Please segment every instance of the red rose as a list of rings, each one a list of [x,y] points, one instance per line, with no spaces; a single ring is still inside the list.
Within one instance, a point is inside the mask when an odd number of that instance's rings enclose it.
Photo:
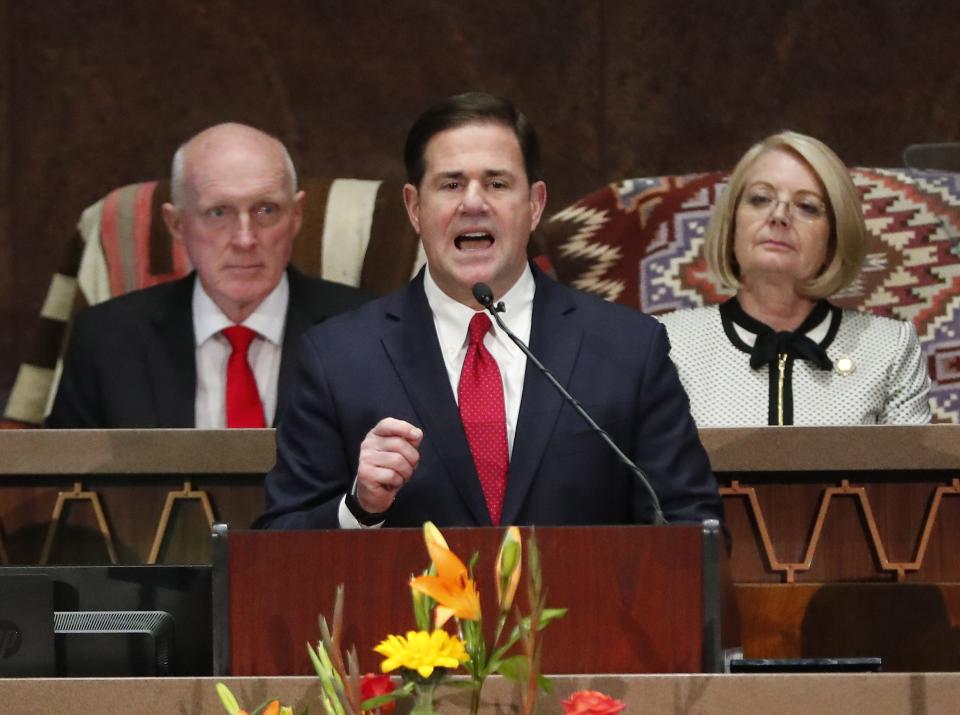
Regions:
[[[389,675],[368,673],[361,678],[361,699],[362,701],[388,694],[394,691],[396,686]],[[396,706],[396,701],[391,701],[377,708],[382,715],[390,715],[394,710]]]
[[[573,693],[569,699],[562,701],[564,715],[615,715],[620,712],[626,707],[624,703],[601,692],[589,690],[583,690]]]

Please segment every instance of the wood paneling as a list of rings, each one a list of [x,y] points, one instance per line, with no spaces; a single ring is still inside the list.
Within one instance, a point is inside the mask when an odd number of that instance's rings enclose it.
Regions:
[[[678,4],[670,0],[616,0],[604,3],[606,113],[601,133],[604,142],[603,167],[609,178],[730,169],[749,145],[765,135],[788,128],[810,134],[828,143],[850,166],[900,166],[902,150],[912,142],[960,140],[960,68],[954,59],[960,35],[955,6],[951,2],[903,3],[896,0],[853,0],[846,2],[698,2]]]
[[[0,405],[5,403],[14,377],[17,361],[21,355],[22,335],[17,328],[20,316],[31,307],[19,305],[15,299],[14,282],[14,247],[10,231],[11,215],[11,159],[13,132],[10,110],[13,56],[11,51],[10,0],[0,0]],[[41,265],[36,265],[34,269],[38,281],[43,282]]]
[[[917,715],[955,713],[960,699],[960,674],[865,674],[694,675],[580,676],[555,676],[553,693],[540,693],[537,712],[562,713],[561,702],[577,690],[590,689],[602,691],[627,703],[627,713],[655,713],[659,715],[770,715],[832,715],[849,712],[876,715]],[[3,681],[5,698],[18,704],[18,715],[85,715],[113,708],[146,713],[190,713],[194,715],[221,715],[225,711],[214,689],[216,678],[21,679]],[[319,680],[315,677],[288,677],[284,678],[231,678],[227,682],[241,705],[252,709],[269,698],[278,698],[298,712],[321,712]],[[519,700],[515,683],[493,676],[484,687],[481,713],[517,713]],[[449,684],[438,689],[437,710],[448,715],[464,715],[470,712],[470,691]]]
[[[888,670],[958,668],[956,641],[960,618],[960,498],[955,480],[960,470],[960,425],[911,428],[768,428],[700,431],[725,490],[726,524],[732,536],[731,570],[737,589],[746,655],[754,657],[881,655]],[[186,483],[208,494],[216,518],[241,529],[263,510],[262,474],[273,464],[273,430],[251,432],[183,430],[51,431],[0,431],[0,480],[0,540],[11,564],[37,563],[48,532],[59,491],[73,491],[76,483],[100,496],[119,563],[142,563],[148,560],[168,494],[181,491]],[[177,502],[157,558],[162,563],[210,562],[211,552],[205,513],[198,502]],[[89,503],[70,504],[51,549],[51,562],[108,562],[109,554]],[[313,594],[317,609],[327,608],[328,597]],[[824,514],[815,547],[812,539],[820,513]],[[761,520],[767,529],[769,544],[760,537]],[[754,491],[752,500],[734,489]],[[884,469],[884,460],[890,460],[897,469]]]
[[[821,583],[784,585],[741,584],[736,587],[737,599],[743,617],[741,629],[745,658],[766,658],[882,657],[884,671],[960,671],[960,584],[911,584]]]
[[[700,672],[702,630],[703,536],[700,526],[664,527],[545,527],[536,531],[549,607],[569,607],[568,615],[544,631],[543,673]],[[415,630],[406,580],[408,574],[420,574],[430,563],[419,528],[363,531],[229,532],[231,673],[238,675],[308,674],[313,670],[301,641],[315,642],[320,638],[317,611],[331,619],[337,584],[345,584],[344,647],[356,644],[361,672],[375,671],[380,659],[371,649],[388,635]],[[444,535],[451,549],[466,562],[474,552],[479,555],[474,571],[492,640],[496,595],[493,574],[501,533],[493,529],[444,529]],[[524,585],[519,591],[516,603],[529,614]],[[279,647],[263,648],[264,637]]]

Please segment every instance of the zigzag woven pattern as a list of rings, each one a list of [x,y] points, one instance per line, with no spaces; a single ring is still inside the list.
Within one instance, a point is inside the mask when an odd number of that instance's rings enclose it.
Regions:
[[[711,173],[626,180],[604,187],[554,215],[541,231],[541,241],[559,279],[578,288],[654,314],[720,302],[730,295],[709,276],[703,256],[704,232],[717,195],[725,189],[726,173]],[[861,194],[868,231],[868,253],[860,278],[833,301],[845,306],[914,322],[928,361],[932,381],[931,404],[935,421],[960,423],[960,174],[859,168],[850,173]]]

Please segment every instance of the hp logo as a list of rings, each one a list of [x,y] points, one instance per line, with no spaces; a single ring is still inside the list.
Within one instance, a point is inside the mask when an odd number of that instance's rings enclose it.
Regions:
[[[0,620],[0,659],[10,658],[19,651],[22,643],[22,635],[18,626],[13,622],[5,620]]]

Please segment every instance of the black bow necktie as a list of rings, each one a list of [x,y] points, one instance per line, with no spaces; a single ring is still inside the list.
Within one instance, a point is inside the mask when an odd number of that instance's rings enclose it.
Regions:
[[[822,347],[804,334],[786,331],[776,332],[770,328],[758,334],[750,355],[750,365],[753,370],[774,362],[781,353],[796,359],[810,360],[818,369],[829,370],[833,367],[832,362]]]

